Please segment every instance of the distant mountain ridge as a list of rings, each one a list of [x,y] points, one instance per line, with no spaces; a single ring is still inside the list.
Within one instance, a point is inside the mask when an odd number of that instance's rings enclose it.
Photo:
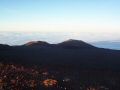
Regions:
[[[71,47],[76,48],[74,47],[79,48],[95,48],[95,47],[83,41],[79,40],[78,40],[71,39],[67,40],[63,42],[58,44],[58,45],[62,47],[66,47],[73,48]]]
[[[3,62],[12,62],[26,64],[41,64],[46,65],[46,66],[50,64],[51,65],[55,65],[59,66],[63,65],[68,66],[66,65],[79,68],[99,69],[112,70],[119,70],[120,72],[120,50],[114,50],[99,48],[96,47],[83,41],[78,40],[74,40],[72,39],[56,44],[50,44],[46,42],[42,41],[29,42],[23,45],[19,46],[18,46],[0,45],[0,61]]]
[[[67,40],[57,44],[51,44],[47,42],[43,41],[32,41],[25,44],[23,45],[26,46],[30,46],[35,47],[38,46],[36,47],[47,46],[53,46],[57,47],[58,45],[58,47],[69,48],[69,49],[72,48],[70,49],[77,48],[95,48],[95,47],[83,41],[79,40],[78,40],[71,39]]]
[[[23,45],[26,46],[48,46],[50,44],[44,41],[32,41],[30,42],[29,42]]]

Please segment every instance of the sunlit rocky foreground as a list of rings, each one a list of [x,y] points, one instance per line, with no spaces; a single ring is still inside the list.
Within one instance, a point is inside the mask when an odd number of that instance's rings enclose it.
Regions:
[[[108,73],[106,74],[105,72],[100,74],[100,72],[98,71],[94,71],[88,72],[90,71],[79,72],[75,71],[68,69],[70,70],[63,68],[65,67],[59,67],[62,69],[53,69],[48,67],[32,66],[28,66],[16,64],[6,64],[0,63],[0,90],[120,90],[120,85],[119,87],[120,81],[119,75],[117,78],[117,73],[106,72]],[[102,77],[99,77],[100,76]]]

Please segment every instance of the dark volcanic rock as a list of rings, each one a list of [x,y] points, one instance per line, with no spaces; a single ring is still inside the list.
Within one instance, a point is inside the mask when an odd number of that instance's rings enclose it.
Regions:
[[[61,47],[67,48],[71,49],[69,48],[73,49],[72,48],[74,49],[75,48],[82,48],[80,49],[89,48],[95,48],[95,47],[87,43],[80,40],[76,40],[70,39],[68,40],[58,44],[57,45]]]
[[[0,50],[7,50],[11,48],[9,45],[1,44],[0,45]]]
[[[120,51],[118,50],[114,50],[99,48],[93,46],[82,41],[76,40],[70,40],[57,44],[50,44],[46,42],[40,41],[34,42],[30,42],[24,45],[20,46],[16,46],[0,45],[0,61],[3,62],[13,62],[29,64],[40,64],[49,65],[47,64],[54,65],[65,65],[81,68],[89,68],[94,69],[92,68],[99,69],[103,69],[110,70],[114,69],[115,70],[119,70],[120,72]]]
[[[33,41],[29,42],[23,45],[26,46],[49,46],[50,44],[46,42],[42,41]]]

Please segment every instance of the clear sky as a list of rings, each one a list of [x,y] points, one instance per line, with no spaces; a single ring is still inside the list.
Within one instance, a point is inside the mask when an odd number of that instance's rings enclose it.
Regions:
[[[56,31],[54,32],[60,31],[64,32],[65,31],[70,32],[68,31],[83,32],[102,32],[120,32],[120,0],[0,0],[0,31],[38,31],[47,32]]]

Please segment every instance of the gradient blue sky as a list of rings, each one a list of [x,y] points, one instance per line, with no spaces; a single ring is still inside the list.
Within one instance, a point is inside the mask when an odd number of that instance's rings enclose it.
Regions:
[[[0,31],[40,31],[44,32],[59,31],[66,32],[64,31],[70,32],[68,31],[79,32],[120,32],[120,0],[0,0]]]

